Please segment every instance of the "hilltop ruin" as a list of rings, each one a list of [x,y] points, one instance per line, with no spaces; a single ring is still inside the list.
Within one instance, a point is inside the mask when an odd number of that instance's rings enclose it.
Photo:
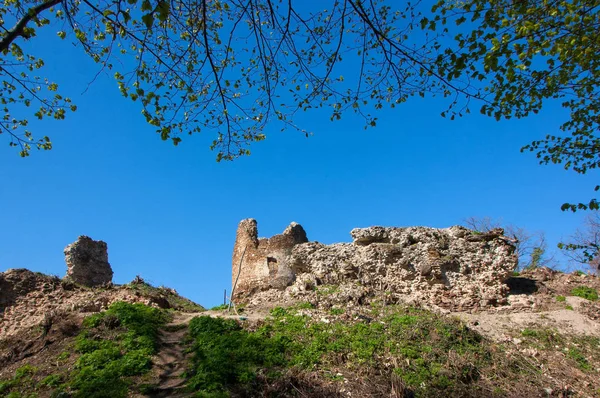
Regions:
[[[483,234],[458,226],[442,229],[423,227],[379,227],[359,228],[351,230],[352,242],[328,245],[309,241],[302,225],[291,223],[282,234],[267,238],[259,238],[256,219],[245,219],[239,223],[233,254],[232,269],[233,299],[239,303],[255,299],[265,292],[276,291],[287,297],[300,297],[319,290],[324,286],[334,286],[335,300],[362,304],[375,297],[383,298],[387,302],[422,301],[453,310],[466,310],[505,304],[508,290],[505,282],[517,265],[514,243],[499,228]]]

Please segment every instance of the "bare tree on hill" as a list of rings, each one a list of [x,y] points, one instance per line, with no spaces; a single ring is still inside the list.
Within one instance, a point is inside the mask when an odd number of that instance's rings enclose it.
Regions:
[[[493,219],[489,217],[470,217],[464,220],[464,225],[473,230],[481,232],[487,232],[496,228],[503,228],[505,235],[513,239],[516,247],[516,251],[519,261],[519,269],[530,269],[545,266],[555,266],[554,256],[547,256],[547,245],[544,233],[540,232],[532,233],[523,228],[509,224],[505,224],[498,220]]]

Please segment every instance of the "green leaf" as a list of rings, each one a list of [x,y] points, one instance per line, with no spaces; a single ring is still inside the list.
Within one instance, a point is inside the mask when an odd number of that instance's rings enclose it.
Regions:
[[[149,30],[152,29],[154,21],[154,17],[152,13],[148,13],[148,14],[143,15],[141,19]]]
[[[169,2],[165,1],[160,1],[157,6],[158,19],[162,22],[166,21],[169,16],[170,12],[170,7]]]

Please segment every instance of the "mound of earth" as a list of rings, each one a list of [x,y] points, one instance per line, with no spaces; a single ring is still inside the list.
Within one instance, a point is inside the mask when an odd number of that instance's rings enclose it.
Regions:
[[[191,312],[204,310],[201,306],[179,295],[175,290],[164,287],[154,287],[146,283],[139,276],[129,284],[123,285],[106,284],[100,287],[92,288],[83,286],[57,277],[34,272],[24,269],[10,269],[0,275],[0,341],[16,336],[26,334],[32,329],[40,328],[56,319],[97,312],[107,309],[112,303],[120,301],[132,303],[141,303],[160,308],[170,308],[176,310]]]

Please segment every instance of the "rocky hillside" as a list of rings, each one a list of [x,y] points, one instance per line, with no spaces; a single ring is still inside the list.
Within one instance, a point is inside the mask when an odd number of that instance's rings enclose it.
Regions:
[[[125,285],[116,285],[109,283],[99,287],[88,287],[77,284],[69,280],[30,271],[26,269],[12,269],[0,274],[0,342],[0,367],[8,361],[31,356],[32,352],[24,341],[29,341],[32,337],[46,335],[67,320],[72,320],[78,323],[87,315],[108,309],[115,302],[139,303],[157,308],[188,312],[197,312],[205,309],[199,305],[178,295],[175,290],[164,287],[154,287],[146,283],[139,277]]]
[[[600,280],[581,273],[563,274],[545,268],[509,277],[507,304],[464,312],[455,312],[423,302],[401,303],[375,298],[366,303],[350,301],[342,285],[323,284],[295,298],[279,290],[264,291],[230,313],[225,309],[205,310],[169,289],[153,287],[138,279],[129,284],[89,287],[24,270],[10,270],[0,275],[1,302],[0,339],[0,396],[13,397],[254,397],[600,397],[600,325],[598,321]]]

